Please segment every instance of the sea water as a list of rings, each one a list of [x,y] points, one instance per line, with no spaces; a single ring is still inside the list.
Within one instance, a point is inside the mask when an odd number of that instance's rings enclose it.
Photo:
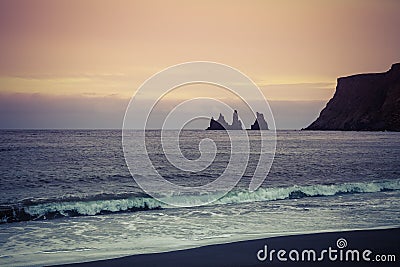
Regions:
[[[252,152],[246,171],[236,187],[222,198],[205,206],[183,208],[171,207],[150,197],[135,183],[125,163],[121,140],[121,130],[28,130],[8,131],[2,130],[0,137],[0,265],[35,265],[68,263],[110,258],[128,255],[168,251],[229,242],[274,236],[327,231],[396,227],[400,226],[400,133],[380,132],[332,132],[278,131],[275,157],[270,171],[261,187],[255,192],[248,192],[248,185],[257,162],[257,147],[259,143],[259,135],[249,131]],[[226,133],[218,131],[182,131],[180,135],[182,139],[181,148],[183,155],[189,159],[199,158],[199,141],[204,138],[214,139],[218,149],[216,158],[209,168],[199,174],[188,174],[178,170],[168,163],[158,143],[159,131],[151,131],[148,136],[149,147],[148,154],[158,171],[168,180],[174,183],[187,186],[199,186],[215,180],[223,171],[229,159],[230,147]],[[196,196],[182,196],[189,204],[196,201]],[[176,135],[172,130],[166,137]]]

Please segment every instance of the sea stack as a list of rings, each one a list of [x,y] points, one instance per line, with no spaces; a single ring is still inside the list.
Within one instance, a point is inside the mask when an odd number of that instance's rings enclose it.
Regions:
[[[319,117],[310,125],[304,130],[334,130],[357,131],[400,131],[400,62],[392,65],[391,69],[387,72],[381,73],[360,74],[339,78],[337,82],[336,92],[332,98],[321,112]]]
[[[256,118],[255,122],[251,125],[251,130],[268,130],[268,124],[265,119],[263,114],[261,113],[256,112]]]
[[[225,120],[223,115],[220,112],[219,117],[216,121],[213,117],[212,117],[210,121],[210,126],[205,130],[225,130],[227,128],[228,124]]]
[[[238,115],[237,110],[234,110],[232,122],[232,125],[230,125],[230,130],[242,130],[242,122],[238,119]]]
[[[212,117],[210,121],[210,126],[205,130],[243,130],[242,126],[242,122],[238,119],[238,115],[237,110],[234,110],[233,116],[232,123],[231,125],[226,122],[224,117],[220,112],[219,118],[216,120]]]

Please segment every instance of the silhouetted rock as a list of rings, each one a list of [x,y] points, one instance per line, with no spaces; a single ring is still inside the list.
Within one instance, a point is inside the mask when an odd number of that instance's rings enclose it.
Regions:
[[[219,118],[216,120],[212,117],[210,121],[210,126],[205,130],[242,130],[242,124],[240,120],[238,118],[238,114],[236,110],[234,110],[232,123],[231,125],[226,122],[224,117],[220,112]]]
[[[242,122],[238,119],[238,115],[237,110],[234,110],[232,122],[232,125],[229,126],[229,129],[232,130],[242,130]]]
[[[265,119],[263,114],[261,113],[256,112],[256,119],[254,123],[254,124],[251,125],[251,130],[268,130],[268,125]]]
[[[210,121],[210,126],[205,130],[225,130],[227,128],[228,124],[225,120],[223,115],[220,112],[219,118],[216,120],[212,117]]]
[[[333,97],[321,112],[319,118],[304,130],[330,130],[383,131],[400,131],[400,62],[393,65],[390,70],[384,73],[361,74],[339,78],[337,84],[336,91]]]

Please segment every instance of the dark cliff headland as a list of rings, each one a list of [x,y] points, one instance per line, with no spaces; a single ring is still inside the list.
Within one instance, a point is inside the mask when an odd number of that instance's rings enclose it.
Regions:
[[[389,71],[382,73],[361,74],[338,78],[336,91],[333,97],[327,104],[325,108],[321,111],[320,115],[313,123],[303,130],[333,130],[356,131],[400,131],[400,62],[392,65]]]

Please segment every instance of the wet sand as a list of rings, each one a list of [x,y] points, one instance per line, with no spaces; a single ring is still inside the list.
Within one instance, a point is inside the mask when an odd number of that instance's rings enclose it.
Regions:
[[[113,259],[79,263],[63,266],[161,266],[165,267],[172,266],[184,266],[188,267],[197,266],[314,266],[400,266],[400,228],[393,229],[348,231],[310,234],[276,237],[207,246],[184,250],[160,253],[136,255]],[[281,259],[287,259],[287,261],[280,261],[277,256],[279,250],[284,250],[286,254],[281,253]],[[346,252],[350,250],[357,250],[359,254],[359,261],[356,260],[356,254]],[[312,252],[303,252],[305,250],[313,250],[317,253],[314,261]],[[263,261],[258,260],[257,253],[261,259],[265,259],[265,248],[267,248],[267,258]],[[290,252],[293,250],[299,251],[298,262],[296,256],[296,252]],[[341,237],[347,242],[337,243]],[[386,259],[386,262],[378,261],[377,254],[380,260]],[[322,257],[320,252],[327,250]],[[331,247],[331,254],[329,259],[329,247]],[[270,259],[272,249],[275,250]],[[372,253],[364,252],[369,249]],[[339,249],[338,245],[345,246]],[[342,260],[339,259],[342,252]],[[337,260],[331,260],[335,256]]]

